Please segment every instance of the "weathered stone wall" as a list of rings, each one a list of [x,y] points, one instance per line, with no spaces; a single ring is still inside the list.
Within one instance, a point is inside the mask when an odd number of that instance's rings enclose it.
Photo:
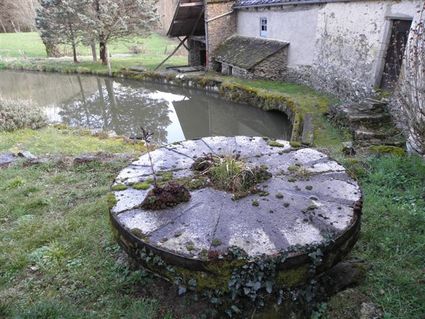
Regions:
[[[251,73],[247,70],[236,66],[230,65],[226,63],[222,63],[222,74],[229,75],[231,75],[242,78],[249,79],[253,78],[253,74]]]
[[[194,66],[198,66],[202,64],[201,61],[201,50],[204,49],[205,51],[205,47],[201,42],[192,40],[193,39],[189,39],[187,43],[188,43],[189,52],[188,57],[188,65]]]
[[[379,86],[381,79],[384,65],[384,61],[391,33],[391,19],[400,19],[413,18],[422,0],[403,1],[389,0],[385,1],[356,1],[348,3],[339,2],[326,4],[319,11],[311,82],[316,87],[336,94],[342,97],[353,99],[359,99],[372,94],[375,87]]]
[[[226,39],[232,35],[236,33],[236,13],[231,14],[223,17],[210,22],[206,22],[206,29],[207,51],[208,52],[207,61],[209,67],[213,67],[212,66],[214,52],[219,45]],[[206,8],[205,17],[206,21],[213,18],[217,17],[233,10],[234,0],[207,0],[207,4]]]
[[[257,78],[263,79],[278,80],[282,78],[285,72],[287,63],[287,48],[285,48],[261,62],[252,69],[248,70],[226,63],[225,62],[221,63],[221,73],[227,75],[231,75],[247,79],[253,79]]]
[[[391,19],[406,19],[413,18],[423,0],[361,0],[349,2],[343,1],[335,1],[327,3],[304,5],[249,9],[241,9],[237,11],[237,32],[241,35],[255,37],[260,37],[260,17],[268,17],[268,37],[290,43],[288,58],[288,67],[283,78],[289,80],[308,84],[325,91],[330,92],[347,99],[359,99],[373,94],[374,88],[379,86],[384,66],[384,61],[391,33]]]
[[[390,105],[394,120],[403,131],[407,139],[407,150],[411,153],[415,153],[425,157],[425,2],[422,11],[418,12],[413,22],[411,35],[409,40],[404,63],[400,79],[393,96]]]

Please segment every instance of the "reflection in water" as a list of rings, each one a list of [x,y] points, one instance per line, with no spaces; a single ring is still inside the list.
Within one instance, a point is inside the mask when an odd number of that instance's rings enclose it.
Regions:
[[[72,126],[80,126],[113,131],[120,135],[140,135],[140,125],[155,133],[155,142],[161,144],[195,138],[220,135],[229,136],[243,135],[254,136],[265,136],[286,139],[290,138],[291,126],[286,116],[276,112],[267,112],[248,106],[228,102],[207,94],[201,91],[173,88],[127,80],[113,80],[108,78],[72,76],[4,71],[0,73],[0,96],[13,99],[31,99],[40,106],[44,107],[51,122],[62,122]]]

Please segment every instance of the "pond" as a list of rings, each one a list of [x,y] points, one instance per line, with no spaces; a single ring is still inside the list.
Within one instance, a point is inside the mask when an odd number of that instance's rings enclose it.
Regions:
[[[291,123],[286,115],[276,111],[266,112],[251,106],[233,103],[222,100],[216,95],[199,90],[187,89],[123,79],[115,79],[91,76],[67,75],[48,73],[37,73],[10,71],[1,71],[0,76],[0,96],[9,99],[31,100],[42,107],[51,123],[64,123],[71,126],[112,131],[119,135],[134,136],[140,135],[140,127],[142,126],[154,133],[154,143],[163,144],[209,136],[266,136],[271,138],[290,139],[291,131]]]

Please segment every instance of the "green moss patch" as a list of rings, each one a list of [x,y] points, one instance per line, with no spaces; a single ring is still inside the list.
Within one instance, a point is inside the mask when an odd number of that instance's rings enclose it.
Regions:
[[[405,150],[399,147],[392,146],[386,145],[377,145],[369,147],[369,151],[372,153],[379,154],[387,154],[399,156],[402,156],[406,154]]]

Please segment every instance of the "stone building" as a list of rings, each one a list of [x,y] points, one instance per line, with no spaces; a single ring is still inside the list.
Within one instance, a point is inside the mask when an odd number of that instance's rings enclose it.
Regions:
[[[398,78],[402,58],[412,20],[424,0],[180,0],[176,12],[175,18],[171,25],[169,36],[175,36],[175,27],[182,23],[193,27],[197,19],[196,13],[202,10],[203,30],[194,37],[188,30],[185,34],[189,38],[190,61],[192,65],[205,65],[211,69],[217,67],[219,48],[224,41],[235,34],[256,41],[260,38],[287,43],[287,54],[282,54],[281,79],[305,83],[315,87],[344,97],[359,98],[369,95],[377,88],[388,88]],[[177,14],[179,10],[196,7],[198,11],[186,11],[186,16],[181,20]],[[251,72],[241,72],[237,75],[252,77]],[[223,69],[228,72],[226,65]]]
[[[286,69],[288,50],[288,43],[280,41],[266,39],[245,37],[234,35],[223,42],[214,52],[214,69],[224,74],[237,76],[245,78],[265,78],[275,80],[281,79]]]

